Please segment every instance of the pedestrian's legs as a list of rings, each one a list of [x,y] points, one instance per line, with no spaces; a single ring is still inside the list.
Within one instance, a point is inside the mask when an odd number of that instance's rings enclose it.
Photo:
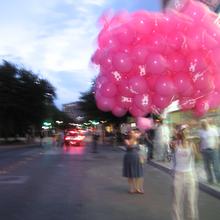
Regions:
[[[97,140],[93,141],[93,153],[97,153],[97,141],[95,141]]]
[[[175,220],[184,220],[183,215],[183,208],[184,188],[184,175],[183,175],[180,173],[176,173],[174,177],[173,188],[173,194],[172,211],[172,219]]]
[[[143,183],[144,185],[144,178],[142,177],[138,178],[137,179],[137,189],[136,187],[137,192],[142,193],[144,192]]]
[[[134,193],[136,189],[136,185],[135,180],[134,178],[128,178],[129,190],[130,193]]]
[[[198,220],[198,190],[197,181],[195,176],[191,171],[190,173],[185,175],[185,184],[184,188],[186,199],[185,203],[186,205],[186,210],[187,218],[185,219],[194,220]]]
[[[213,178],[211,170],[211,163],[210,152],[208,150],[204,150],[202,153],[203,157],[204,166],[206,173],[208,182],[211,183],[213,183]]]
[[[219,184],[220,182],[220,168],[218,154],[218,150],[213,150],[212,154],[212,158],[213,168],[216,179]]]

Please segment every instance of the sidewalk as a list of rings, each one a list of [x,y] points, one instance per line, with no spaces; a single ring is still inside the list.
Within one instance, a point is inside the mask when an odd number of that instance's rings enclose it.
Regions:
[[[208,193],[213,196],[220,199],[220,187],[215,184],[211,185],[207,183],[206,179],[206,175],[204,170],[202,161],[198,161],[197,163],[196,161],[196,169],[198,177],[199,185],[200,189],[207,193]],[[149,164],[162,170],[170,174],[171,176],[172,166],[172,162],[159,162],[155,160],[151,160],[149,163]]]

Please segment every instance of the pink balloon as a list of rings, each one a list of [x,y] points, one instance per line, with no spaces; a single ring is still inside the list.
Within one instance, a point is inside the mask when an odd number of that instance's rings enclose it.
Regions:
[[[219,75],[220,72],[215,72],[214,76],[213,74],[213,78],[215,89],[216,91],[220,92],[220,73]]]
[[[110,49],[115,50],[120,46],[118,45],[120,45],[116,38],[112,35],[113,34],[109,31],[102,30],[104,31],[100,33],[98,37],[98,39],[99,47],[105,49],[103,48],[108,49],[112,48]]]
[[[153,20],[149,14],[145,11],[141,11],[133,13],[132,18],[132,24],[135,29],[137,33],[147,35],[151,33],[153,28]]]
[[[168,14],[171,19],[175,21],[175,29],[174,28],[172,32],[176,32],[175,30],[179,31],[182,32],[187,32],[187,30],[193,26],[193,20],[192,18],[188,16],[183,13],[178,12],[177,10],[171,9],[170,8],[166,10],[166,14]],[[183,0],[181,0],[181,3],[183,3]]]
[[[177,93],[181,96],[191,96],[193,93],[194,92],[192,79],[191,78],[189,74],[187,73],[178,73],[180,74],[176,74],[173,76],[173,80],[177,90]]]
[[[205,30],[203,38],[203,43],[202,47],[207,50],[213,49],[219,46],[219,42],[210,34],[208,34]],[[220,39],[219,40],[220,42]]]
[[[196,116],[200,117],[207,113],[208,112],[210,108],[208,100],[204,98],[197,100],[195,106],[194,112]]]
[[[155,86],[157,81],[159,77],[159,75],[154,75],[152,74],[147,77],[146,78],[147,84],[149,87],[149,89],[153,91],[154,89],[155,91]]]
[[[193,99],[197,100],[203,97],[204,97],[204,93],[200,90],[195,90],[195,91],[192,97]]]
[[[140,95],[136,95],[134,98],[134,102],[137,107],[146,112],[150,112],[151,103],[151,99],[149,95],[147,94],[142,94]]]
[[[145,64],[147,60],[149,54],[148,49],[146,46],[139,45],[135,47],[134,48],[132,52],[132,57],[135,63],[138,64]]]
[[[128,45],[121,45],[120,48],[118,48],[119,51],[127,54],[131,54],[132,52],[132,46]]]
[[[197,1],[191,0],[189,0],[185,6],[182,11],[184,14],[189,16],[194,19],[195,22],[200,22],[201,20],[209,10],[207,9],[209,8],[202,3]]]
[[[193,27],[189,32],[187,35],[187,43],[190,49],[193,50],[197,50],[201,49],[204,41],[204,35],[205,31],[204,29],[199,27],[200,28],[197,28]]]
[[[193,73],[202,71],[207,69],[208,65],[208,63],[204,55],[204,54],[199,51],[195,51],[193,52],[192,52],[188,55],[187,60],[187,64],[189,68],[188,70]]]
[[[128,75],[129,78],[130,76],[130,78],[134,76],[143,76],[141,77],[148,75],[148,67],[145,65],[134,65],[132,69]]]
[[[219,107],[220,105],[220,92],[216,91],[213,91],[208,97],[208,98],[210,109],[214,109]]]
[[[220,38],[220,30],[217,23],[218,19],[218,14],[215,13],[210,11],[206,15],[202,20],[203,21],[201,21],[204,27],[208,34],[210,34],[213,38],[219,42]]]
[[[173,101],[179,99],[179,104],[183,110],[193,108],[197,115],[206,113],[205,105],[207,101],[210,108],[214,108],[219,105],[220,81],[220,33],[217,22],[217,16],[213,13],[204,5],[195,1],[189,0],[184,3],[174,2],[182,5],[176,10],[168,10],[164,13],[151,13],[144,11],[138,11],[133,13],[125,12],[120,12],[116,14],[112,14],[108,13],[101,18],[100,22],[103,27],[98,37],[98,48],[91,58],[92,62],[100,66],[100,73],[96,80],[94,88],[97,106],[104,111],[111,111],[118,116],[122,115],[128,110],[134,115],[142,115],[151,112],[157,112],[159,113]],[[149,98],[146,102],[145,96]]]
[[[175,96],[176,90],[176,89],[173,82],[172,78],[168,76],[160,76],[157,81],[155,85],[155,90],[159,95],[164,96]]]
[[[112,53],[111,55],[110,51],[105,50],[104,54],[103,52],[101,59],[100,57],[100,64],[102,69],[107,70],[111,70],[112,68],[112,63],[113,59],[112,58]]]
[[[133,102],[133,98],[132,97],[128,97],[119,95],[116,99],[116,101],[117,105],[122,107],[123,108],[128,109],[132,106]]]
[[[179,32],[172,32],[168,35],[167,39],[167,43],[175,50],[176,50],[180,49],[186,40],[186,36],[183,33]]]
[[[192,77],[194,88],[201,91],[204,94],[206,94],[214,90],[215,88],[215,87],[214,83],[213,78],[210,74],[210,72],[206,71],[208,72],[200,72],[193,75]]]
[[[110,97],[108,98],[114,97],[117,93],[117,88],[115,84],[113,83],[105,82],[100,89],[100,93],[105,97]]]
[[[123,74],[117,71],[110,71],[107,76],[108,76],[109,81],[116,84],[120,84],[121,82],[125,80],[125,78]]]
[[[103,96],[99,96],[97,100],[96,98],[97,104],[97,106],[100,110],[105,112],[112,111],[113,108],[115,104],[115,100],[112,98],[108,98]]]
[[[150,51],[161,53],[166,49],[167,44],[164,36],[160,34],[156,33],[153,34],[149,36],[147,41],[149,49],[150,49]]]
[[[185,58],[183,55],[178,52],[173,52],[171,55],[170,53],[168,57],[169,69],[172,71],[178,72],[183,71],[187,71],[187,67],[186,63]]]
[[[137,76],[133,76],[135,77],[130,78],[129,82],[129,86],[132,93],[136,94],[140,94],[146,92],[148,89],[148,87],[144,77]]]
[[[162,55],[158,54],[151,54],[151,56],[149,56],[147,61],[146,64],[148,67],[149,72],[153,74],[160,74],[164,73],[168,66],[167,61]]]
[[[165,96],[161,96],[157,94],[154,94],[152,97],[152,101],[155,106],[162,110],[163,109],[167,107],[169,106],[167,105],[170,105],[172,101],[172,97]]]
[[[128,97],[132,97],[134,95],[131,91],[130,89],[129,82],[126,80],[122,80],[124,81],[120,81],[122,82],[118,84],[118,88],[119,92],[120,95]]]
[[[124,73],[125,73],[129,72],[132,68],[133,64],[131,59],[129,55],[129,54],[124,53],[120,52],[116,53],[113,57],[113,65],[117,71]]]
[[[153,124],[153,120],[150,118],[138,117],[136,120],[137,125],[138,129],[142,130],[143,131],[148,130],[152,128],[154,123]]]
[[[116,37],[121,44],[125,44],[128,45],[132,43],[135,39],[135,33],[133,29],[131,29],[127,24],[125,25],[121,25],[118,29],[117,27],[116,33]]]
[[[217,65],[215,66],[219,66],[220,62],[220,55],[219,57],[220,51],[220,47],[210,50],[209,55],[208,55],[212,61],[213,62]]]
[[[124,116],[126,114],[127,110],[118,106],[114,106],[112,112],[115,116],[120,117]]]
[[[101,49],[97,49],[93,55],[92,56],[91,61],[96,64],[99,65],[101,61],[102,52]]]
[[[179,105],[181,109],[181,110],[186,111],[194,108],[195,106],[196,100],[189,97],[182,97],[179,101]]]
[[[95,89],[100,89],[101,88],[103,84],[108,82],[108,78],[106,76],[100,75],[99,75],[96,80],[95,85]]]
[[[161,16],[158,16],[157,18],[157,22],[158,28],[161,34],[162,33],[163,33],[167,35],[168,33],[176,31],[177,23],[175,19],[174,18],[173,13],[172,13],[169,11],[168,11],[163,14],[161,12]]]
[[[143,111],[137,107],[135,106],[131,106],[129,109],[130,114],[134,117],[142,117],[146,115],[147,113]]]

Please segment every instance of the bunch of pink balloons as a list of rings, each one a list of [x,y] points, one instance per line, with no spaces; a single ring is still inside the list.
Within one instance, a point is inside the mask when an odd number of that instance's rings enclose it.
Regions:
[[[116,116],[120,117],[124,115],[128,112],[135,117],[141,117],[146,115],[151,112],[155,113],[160,113],[175,100],[179,100],[179,105],[182,110],[187,110],[191,109],[196,115],[201,116],[205,114],[209,109],[216,108],[220,105],[220,28],[218,22],[218,16],[202,3],[192,0],[188,0],[185,4],[175,9],[170,9],[164,12],[158,13],[152,13],[145,11],[139,11],[131,13],[127,12],[122,12],[112,15],[104,15],[100,20],[103,26],[98,36],[98,47],[92,58],[92,62],[99,66],[100,72],[96,80],[95,89],[95,97],[98,108],[103,111],[110,111]]]

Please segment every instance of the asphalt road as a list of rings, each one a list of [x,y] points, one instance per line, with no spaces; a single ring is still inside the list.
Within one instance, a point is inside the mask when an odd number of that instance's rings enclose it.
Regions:
[[[37,148],[14,150],[0,153],[0,219],[5,220],[100,220],[134,220],[138,219],[159,220],[171,220],[171,186],[172,180],[169,175],[151,166],[146,164],[145,169],[145,195],[131,195],[127,193],[127,182],[121,175],[123,152],[118,150],[115,151],[110,147],[103,146],[98,154],[89,153],[89,147],[75,147],[67,149],[53,148],[48,147],[45,149]],[[220,220],[220,200],[200,191],[199,200],[199,204],[200,220]]]

